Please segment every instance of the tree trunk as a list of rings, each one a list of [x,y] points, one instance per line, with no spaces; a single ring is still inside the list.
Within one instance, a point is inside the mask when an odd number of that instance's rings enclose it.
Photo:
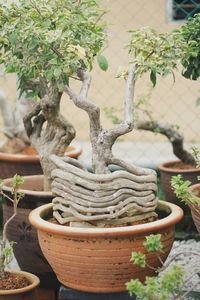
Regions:
[[[31,142],[32,146],[36,149],[38,153],[40,158],[41,164],[44,174],[44,190],[46,191],[50,190],[51,182],[51,172],[55,167],[49,159],[49,157],[53,154],[60,156],[63,156],[65,152],[67,147],[75,136],[75,131],[73,126],[67,121],[64,118],[60,113],[60,102],[62,94],[61,94],[56,86],[54,81],[51,86],[42,88],[45,92],[43,94],[43,98],[39,100],[34,107],[31,112],[26,115],[24,119],[24,123],[27,134]]]

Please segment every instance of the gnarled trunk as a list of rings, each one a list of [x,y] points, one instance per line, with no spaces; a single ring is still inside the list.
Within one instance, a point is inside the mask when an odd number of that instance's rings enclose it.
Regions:
[[[38,153],[40,158],[41,164],[44,174],[44,190],[50,190],[51,180],[51,172],[54,167],[53,163],[48,159],[53,153],[59,156],[63,156],[65,152],[67,147],[75,136],[75,132],[74,128],[60,113],[60,102],[62,94],[61,94],[56,86],[56,82],[53,82],[51,87],[43,86],[43,92],[41,95],[42,98],[36,103],[32,111],[24,117],[24,123],[27,134],[31,142],[31,145],[36,149]]]
[[[125,105],[124,121],[113,129],[108,130],[103,128],[100,122],[100,111],[98,107],[88,99],[88,93],[90,85],[90,78],[88,74],[79,69],[78,75],[83,84],[79,95],[75,94],[68,85],[65,90],[76,106],[86,111],[88,114],[90,122],[90,136],[92,147],[92,158],[93,170],[95,174],[91,174],[83,170],[83,166],[75,164],[73,160],[59,158],[53,155],[51,159],[57,168],[52,173],[53,180],[52,185],[52,190],[57,197],[53,200],[54,206],[54,217],[61,223],[80,221],[88,221],[91,225],[100,226],[107,224],[111,225],[128,224],[132,222],[149,218],[155,217],[155,208],[157,204],[156,193],[156,175],[154,171],[137,167],[113,156],[112,151],[112,146],[118,137],[127,133],[133,129],[133,109],[135,66],[130,64],[128,75],[126,88]],[[112,163],[124,169],[110,174],[109,167]]]

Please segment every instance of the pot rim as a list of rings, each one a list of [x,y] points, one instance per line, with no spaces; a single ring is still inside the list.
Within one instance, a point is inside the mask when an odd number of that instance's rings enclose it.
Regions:
[[[39,207],[35,209],[30,213],[29,218],[30,223],[39,230],[46,231],[51,234],[66,235],[72,237],[103,237],[101,236],[107,237],[111,236],[116,235],[126,236],[132,234],[140,234],[152,232],[157,232],[163,229],[174,225],[182,219],[183,215],[183,210],[178,206],[174,204],[163,201],[159,201],[160,209],[167,210],[171,211],[169,215],[159,220],[143,224],[136,225],[132,226],[121,227],[105,228],[86,228],[70,227],[58,224],[54,224],[42,219],[41,215],[44,215],[47,211],[52,209],[53,205],[52,203],[47,204]]]
[[[200,183],[195,183],[197,184],[193,184],[189,187],[190,191],[194,190],[196,188],[200,188]]]
[[[170,161],[169,161],[162,163],[158,165],[158,170],[161,171],[168,173],[170,172],[171,173],[186,173],[190,172],[191,173],[195,173],[200,172],[200,169],[198,169],[194,167],[190,169],[186,169],[172,168],[168,167],[168,165],[169,165],[180,162],[180,160],[172,160]]]
[[[14,161],[20,163],[27,162],[31,163],[32,162],[39,162],[39,155],[30,155],[22,154],[16,153],[18,154],[12,154],[8,153],[0,152],[0,161],[4,160],[7,161],[11,162]],[[66,150],[65,155],[71,157],[71,158],[75,158],[79,156],[82,152],[82,148],[80,144],[78,143],[71,143],[73,144],[69,145],[70,149],[68,150]]]
[[[36,191],[28,189],[24,189],[22,188],[17,191],[20,192],[26,195],[36,196],[41,197],[48,197],[52,196],[52,192],[50,191]],[[9,182],[11,182],[12,178],[8,178],[3,180],[4,183],[3,188],[4,193],[5,192],[10,192],[11,194],[12,188],[9,186],[4,185]],[[22,177],[26,180],[27,179],[41,178],[42,181],[44,176],[45,175],[30,175],[28,176],[24,176]]]
[[[8,295],[19,294],[27,292],[37,287],[40,283],[40,279],[35,275],[31,273],[23,271],[9,270],[5,270],[8,272],[16,274],[19,274],[27,278],[31,283],[31,284],[23,288],[18,289],[6,290],[0,290],[0,295]]]

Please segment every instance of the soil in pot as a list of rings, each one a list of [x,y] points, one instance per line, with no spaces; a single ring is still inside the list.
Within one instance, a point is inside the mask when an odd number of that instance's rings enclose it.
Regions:
[[[30,273],[29,273],[22,271],[10,271],[10,270],[6,272],[6,276],[5,280],[1,281],[0,279],[0,299],[5,300],[35,300],[36,298],[36,289],[38,286],[40,282],[38,277]]]
[[[198,169],[193,166],[188,164],[184,164],[183,162],[179,161],[170,161],[159,165],[158,169],[160,173],[160,180],[164,195],[166,201],[168,201],[175,204],[179,206],[183,209],[184,213],[184,217],[181,221],[177,226],[177,230],[182,232],[189,233],[194,232],[194,235],[196,232],[196,228],[193,221],[191,214],[190,208],[184,203],[179,199],[177,198],[172,189],[171,185],[171,181],[172,177],[178,175],[178,174],[182,175],[182,176],[184,180],[188,180],[194,184],[198,182],[197,177],[200,176],[200,169]]]
[[[25,277],[19,274],[12,273],[6,272],[4,278],[0,279],[0,290],[6,290],[19,289],[27,286],[30,285],[30,281]]]
[[[37,234],[36,230],[31,225],[28,219],[29,213],[35,208],[47,203],[50,203],[53,197],[50,192],[43,192],[43,175],[30,176],[24,177],[24,183],[20,191],[24,194],[24,198],[19,202],[18,207],[18,214],[12,221],[9,225],[7,231],[8,240],[15,242],[13,246],[16,259],[21,269],[28,272],[35,274],[40,278],[41,283],[41,287],[49,288],[49,286],[57,288],[59,284],[54,273],[45,258],[41,251],[38,241]],[[3,210],[4,222],[12,215],[13,208],[11,202],[5,197],[3,206]],[[11,179],[4,180],[4,185],[3,190],[5,194],[12,198],[11,189]]]

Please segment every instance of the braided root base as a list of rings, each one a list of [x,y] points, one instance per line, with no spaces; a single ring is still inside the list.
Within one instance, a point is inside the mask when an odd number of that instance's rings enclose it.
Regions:
[[[157,190],[156,177],[154,173],[146,175],[146,174],[138,176],[124,170],[111,173],[98,175],[87,172],[78,161],[70,158],[62,158],[52,155],[51,159],[57,168],[52,173],[52,191],[56,196],[53,200],[53,214],[57,221],[61,224],[72,222],[88,222],[95,226],[102,227],[109,225],[116,226],[122,224],[129,224],[147,219],[151,219],[156,217],[155,210],[158,202],[155,195]]]

